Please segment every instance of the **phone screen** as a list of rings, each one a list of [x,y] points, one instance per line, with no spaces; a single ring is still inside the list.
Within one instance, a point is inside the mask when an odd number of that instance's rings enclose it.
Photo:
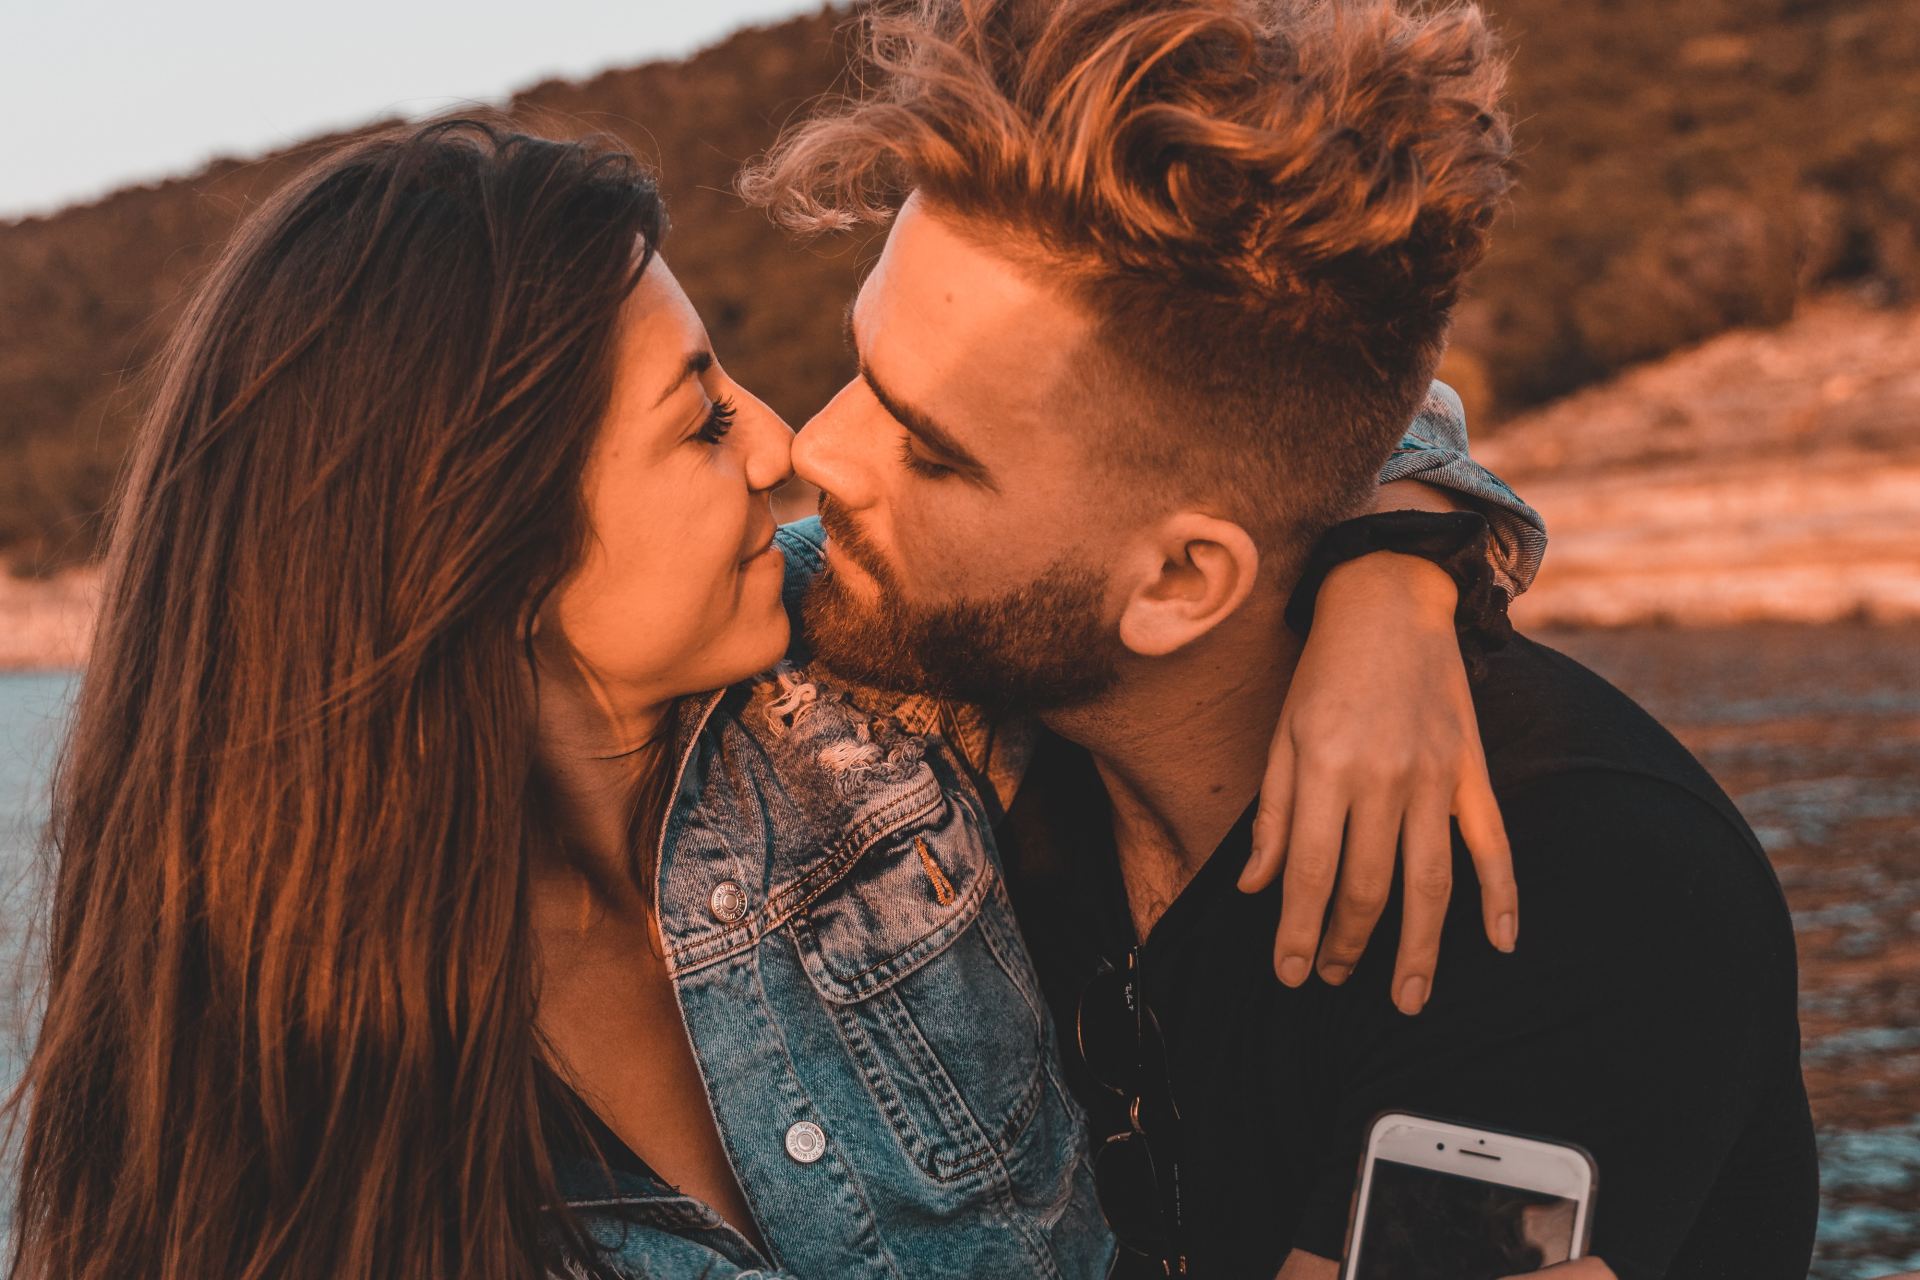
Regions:
[[[1577,1205],[1574,1200],[1384,1159],[1375,1159],[1366,1215],[1357,1236],[1361,1244],[1355,1280],[1498,1280],[1569,1260],[1573,1249]]]

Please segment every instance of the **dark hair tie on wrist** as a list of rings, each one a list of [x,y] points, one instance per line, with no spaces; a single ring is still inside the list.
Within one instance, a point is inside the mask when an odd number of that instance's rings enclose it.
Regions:
[[[1459,595],[1454,618],[1464,654],[1471,666],[1475,658],[1502,648],[1513,633],[1507,610],[1510,597],[1495,581],[1487,552],[1492,531],[1484,517],[1474,512],[1432,512],[1409,510],[1367,514],[1330,527],[1316,543],[1288,602],[1285,615],[1288,625],[1303,638],[1310,630],[1318,592],[1333,569],[1346,562],[1382,550],[1421,557],[1439,566],[1454,580]]]

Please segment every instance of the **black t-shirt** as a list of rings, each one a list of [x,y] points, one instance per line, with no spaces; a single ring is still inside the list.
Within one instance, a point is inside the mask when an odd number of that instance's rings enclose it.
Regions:
[[[600,1114],[546,1063],[537,1061],[535,1068],[542,1123],[548,1137],[548,1156],[561,1175],[562,1188],[569,1198],[621,1194],[619,1184],[607,1181],[606,1173],[627,1174],[667,1188],[671,1186],[625,1143]]]
[[[1512,846],[1521,901],[1518,950],[1503,956],[1486,941],[1470,859],[1455,838],[1455,883],[1431,1002],[1416,1018],[1402,1016],[1388,998],[1402,904],[1397,890],[1365,955],[1345,986],[1282,987],[1270,969],[1280,887],[1250,898],[1234,887],[1248,854],[1251,810],[1155,925],[1138,958],[1143,992],[1167,1039],[1172,1088],[1183,1119],[1183,1214],[1196,1275],[1271,1279],[1291,1248],[1341,1257],[1365,1131],[1377,1112],[1400,1109],[1580,1143],[1599,1168],[1592,1248],[1624,1280],[1714,1278],[1801,1280],[1807,1271],[1817,1207],[1816,1158],[1799,1060],[1794,943],[1785,903],[1765,855],[1731,803],[1679,743],[1625,696],[1567,657],[1517,636],[1474,681],[1480,730]],[[1136,940],[1113,852],[1107,799],[1085,751],[1048,738],[1001,830],[1010,890],[1061,1033],[1070,1084],[1088,1108],[1095,1142],[1126,1127],[1119,1100],[1093,1083],[1074,1049],[1077,998],[1103,957],[1116,963]]]

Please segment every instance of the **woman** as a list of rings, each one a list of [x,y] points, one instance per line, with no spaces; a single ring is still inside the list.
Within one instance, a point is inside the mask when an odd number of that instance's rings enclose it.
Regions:
[[[743,1273],[775,1255],[799,1272],[857,1268],[861,1249],[920,1272],[1097,1274],[1112,1246],[1093,1204],[1075,1111],[1065,1097],[965,764],[941,738],[910,735],[805,672],[756,681],[788,648],[783,565],[767,495],[788,476],[788,428],[724,374],[658,250],[665,224],[656,190],[625,153],[453,120],[349,145],[249,219],[178,327],[118,507],[98,634],[59,776],[50,839],[58,858],[47,1011],[27,1076],[14,1272],[22,1277],[457,1277]]]

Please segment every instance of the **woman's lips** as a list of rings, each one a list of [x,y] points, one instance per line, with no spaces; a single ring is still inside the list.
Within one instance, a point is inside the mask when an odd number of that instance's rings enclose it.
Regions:
[[[774,550],[774,543],[775,531],[770,530],[761,542],[741,560],[742,565],[749,564]]]

